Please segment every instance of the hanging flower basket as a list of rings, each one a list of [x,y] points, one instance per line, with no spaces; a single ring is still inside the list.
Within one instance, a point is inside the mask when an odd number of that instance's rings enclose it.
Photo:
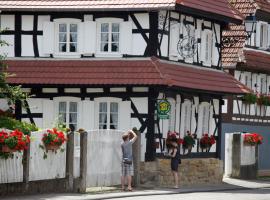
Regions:
[[[205,152],[209,152],[210,149],[212,145],[216,143],[216,141],[213,135],[209,136],[206,132],[205,134],[203,134],[201,139],[200,140],[200,145],[202,152],[207,151]]]
[[[59,149],[61,147],[59,145],[53,144],[49,144],[45,145],[45,147],[47,151],[50,150],[55,151]]]
[[[21,131],[16,130],[9,132],[3,130],[1,131],[0,132],[0,151],[3,153],[12,153],[18,151],[20,152],[21,151],[28,149],[30,141],[30,137],[28,135],[24,135]]]
[[[1,149],[1,152],[6,153],[12,153],[17,151],[14,149],[12,149],[6,145],[3,145]]]

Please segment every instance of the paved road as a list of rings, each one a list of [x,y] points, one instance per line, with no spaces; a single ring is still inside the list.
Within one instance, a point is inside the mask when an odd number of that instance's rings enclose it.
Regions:
[[[193,193],[180,194],[164,195],[151,196],[131,197],[126,197],[125,200],[270,200],[270,188],[268,189],[254,189],[246,190],[218,192],[213,192]],[[121,200],[125,198],[117,198],[113,200]]]
[[[192,193],[170,194],[156,195],[142,196],[126,197],[118,198],[114,198],[114,200],[124,200],[122,199],[129,200],[270,200],[270,188],[265,188],[261,189],[255,189],[237,190],[217,192],[198,192]],[[19,197],[10,197],[4,198],[0,197],[1,200],[84,200],[97,199],[92,197],[94,195],[86,194],[82,195],[76,194],[50,194],[48,195],[39,195]]]

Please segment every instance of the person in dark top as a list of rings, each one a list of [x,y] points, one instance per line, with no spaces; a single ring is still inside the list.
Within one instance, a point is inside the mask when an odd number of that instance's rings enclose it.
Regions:
[[[178,167],[180,160],[180,151],[179,146],[177,142],[177,139],[176,138],[172,138],[170,144],[171,142],[171,146],[169,150],[169,155],[171,158],[171,168],[174,179],[175,184],[174,188],[178,188]]]

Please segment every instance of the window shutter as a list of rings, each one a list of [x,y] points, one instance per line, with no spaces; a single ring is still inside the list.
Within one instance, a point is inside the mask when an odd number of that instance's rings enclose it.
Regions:
[[[129,130],[134,127],[131,127],[131,102],[129,101],[123,101],[119,103],[120,107],[119,112],[119,128],[117,129],[125,131]]]
[[[84,36],[84,23],[82,22],[80,23],[78,23],[78,36],[77,40],[78,44],[78,52],[81,54],[85,53],[84,52],[84,38],[83,40]]]
[[[255,45],[256,47],[260,47],[260,38],[261,32],[260,34],[261,30],[261,22],[257,22],[256,25],[256,38],[255,42],[256,40]]]
[[[265,48],[269,49],[270,47],[270,24],[268,24],[267,27],[267,47]]]
[[[43,100],[43,126],[44,130],[46,128],[52,128],[53,126],[55,115],[54,114],[55,110],[54,112],[54,104],[53,100]]]
[[[84,25],[83,32],[84,30],[83,39],[83,54],[94,54],[96,51],[96,42],[97,38],[96,37],[97,33],[96,22],[91,21],[87,21],[83,23]]]
[[[207,32],[206,31],[202,31],[201,43],[200,56],[200,60],[201,62],[205,62],[205,58],[206,46],[206,38]]]
[[[173,56],[178,57],[179,55],[177,48],[178,40],[179,42],[180,27],[180,23],[175,23],[171,25],[170,32],[170,56]]]
[[[95,119],[95,106],[94,101],[87,100],[83,100],[85,101],[82,101],[81,123],[82,128],[86,130],[92,130],[96,127],[94,127]]]
[[[121,54],[132,54],[132,22],[130,21],[126,22],[122,22],[120,25],[120,50]]]
[[[55,36],[54,23],[52,22],[44,22],[43,27],[43,53],[46,54],[50,54],[54,53],[54,43],[55,45],[54,36]]]
[[[199,43],[198,40],[201,40],[201,31],[197,29],[195,31],[195,42],[198,42],[197,44],[197,48],[196,53],[194,56],[194,60],[195,62],[199,62],[200,61],[196,59],[199,58],[200,58],[201,54],[200,50],[201,46],[201,43]]]

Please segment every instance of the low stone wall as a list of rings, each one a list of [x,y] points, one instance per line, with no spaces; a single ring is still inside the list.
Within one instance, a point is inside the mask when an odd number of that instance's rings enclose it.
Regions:
[[[204,184],[214,184],[222,182],[223,172],[223,161],[213,158],[202,158],[200,159],[182,159],[182,163],[179,166],[179,185],[184,186]],[[173,178],[170,167],[170,159],[158,159],[153,162],[145,162],[141,163],[140,174],[140,182],[143,186],[147,186],[149,187],[153,186],[170,187],[174,185]]]

